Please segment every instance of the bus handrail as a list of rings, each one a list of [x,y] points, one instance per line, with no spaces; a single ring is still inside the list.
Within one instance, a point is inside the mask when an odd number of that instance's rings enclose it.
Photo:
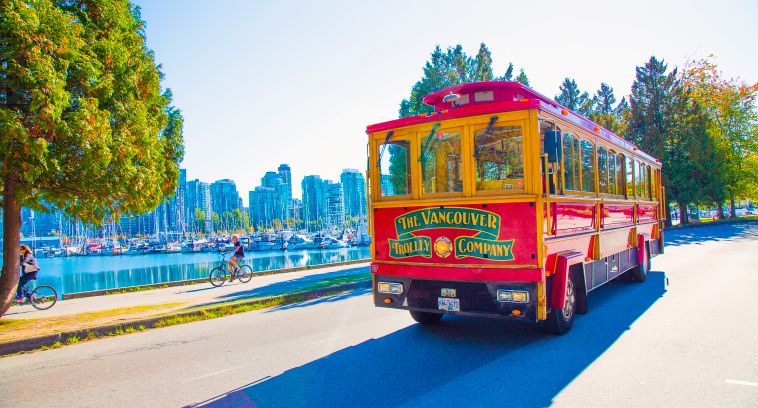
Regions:
[[[544,173],[544,191],[546,210],[547,232],[548,236],[552,234],[551,222],[550,201],[550,191],[549,168],[548,155],[543,153],[542,157],[543,161]]]

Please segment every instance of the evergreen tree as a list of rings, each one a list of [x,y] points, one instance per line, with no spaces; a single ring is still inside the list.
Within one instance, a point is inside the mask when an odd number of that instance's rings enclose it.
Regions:
[[[572,111],[576,111],[580,105],[580,97],[581,93],[575,81],[571,78],[567,77],[564,80],[559,89],[561,93],[554,98],[559,103]]]
[[[614,106],[616,101],[612,87],[604,83],[601,83],[601,87],[593,98],[593,110],[589,117],[589,118],[610,131],[617,132],[620,127],[620,119]]]
[[[461,45],[449,47],[445,52],[437,45],[432,53],[430,60],[425,63],[422,78],[413,85],[410,97],[401,101],[398,113],[400,117],[405,117],[432,112],[433,108],[422,103],[425,96],[444,88],[468,82],[489,81],[513,81],[513,64],[510,63],[503,77],[494,77],[491,54],[486,45],[482,42],[475,57],[469,57],[464,51]],[[515,80],[529,86],[529,82],[523,68]]]
[[[475,58],[474,71],[473,77],[474,81],[493,81],[493,73],[491,65],[492,63],[491,53],[490,52],[484,43],[481,43],[480,48]]]
[[[667,65],[653,56],[641,67],[636,67],[636,78],[632,86],[632,93],[630,97],[630,110],[624,134],[625,138],[649,154],[661,160],[664,169],[662,181],[668,192],[668,199],[685,205],[690,203],[692,199],[687,192],[677,193],[679,186],[675,186],[671,181],[689,177],[692,173],[686,165],[691,158],[685,156],[679,160],[681,153],[676,151],[676,145],[690,139],[686,137],[687,129],[679,129],[678,134],[674,132],[676,115],[682,116],[682,104],[676,105],[679,82],[677,78],[677,70],[667,73]],[[671,222],[668,216],[666,222]],[[670,212],[667,204],[666,209]]]
[[[579,97],[577,102],[578,102],[577,112],[582,115],[589,118],[593,111],[594,107],[593,100],[587,92],[583,92]]]
[[[173,194],[178,183],[179,172],[178,165],[183,156],[182,119],[179,111],[171,107],[170,93],[162,92],[160,84],[161,74],[146,43],[144,24],[137,9],[126,0],[83,2],[43,0],[6,0],[0,3],[0,173],[3,215],[3,266],[0,278],[0,316],[7,311],[19,277],[19,236],[21,224],[21,205],[43,210],[55,207],[83,221],[98,224],[112,217],[146,212],[156,207],[164,197]]]
[[[516,82],[518,82],[528,87],[530,86],[528,78],[524,71],[524,69],[520,69],[520,73],[519,74],[516,78]]]
[[[514,67],[512,63],[509,63],[508,67],[505,72],[503,76],[497,78],[498,81],[513,81],[513,73]]]

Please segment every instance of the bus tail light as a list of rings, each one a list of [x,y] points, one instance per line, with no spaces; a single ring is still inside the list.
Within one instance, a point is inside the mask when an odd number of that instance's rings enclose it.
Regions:
[[[497,300],[501,302],[518,303],[529,303],[529,292],[521,290],[512,290],[498,289],[497,292]]]
[[[377,282],[377,290],[379,293],[392,294],[399,294],[403,293],[403,287],[402,283],[392,282]]]

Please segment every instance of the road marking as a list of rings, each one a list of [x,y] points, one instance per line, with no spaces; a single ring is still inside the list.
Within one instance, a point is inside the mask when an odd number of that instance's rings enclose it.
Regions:
[[[190,381],[195,380],[201,379],[220,374],[234,370],[244,367],[245,366],[237,366],[235,367],[234,367],[204,375],[190,379]]]
[[[739,380],[727,379],[724,381],[727,383],[741,385],[751,386],[758,387],[758,382],[752,382]]]

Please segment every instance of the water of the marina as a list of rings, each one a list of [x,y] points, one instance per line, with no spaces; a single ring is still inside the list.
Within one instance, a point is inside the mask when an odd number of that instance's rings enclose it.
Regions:
[[[103,290],[202,278],[207,277],[211,269],[221,261],[218,253],[181,253],[138,255],[92,256],[44,258],[38,260],[41,270],[38,277],[38,284],[48,284],[54,286],[60,294],[98,290]],[[268,251],[247,253],[245,261],[252,266],[254,271],[261,271],[341,262],[369,258],[370,254],[368,246],[325,250]]]

